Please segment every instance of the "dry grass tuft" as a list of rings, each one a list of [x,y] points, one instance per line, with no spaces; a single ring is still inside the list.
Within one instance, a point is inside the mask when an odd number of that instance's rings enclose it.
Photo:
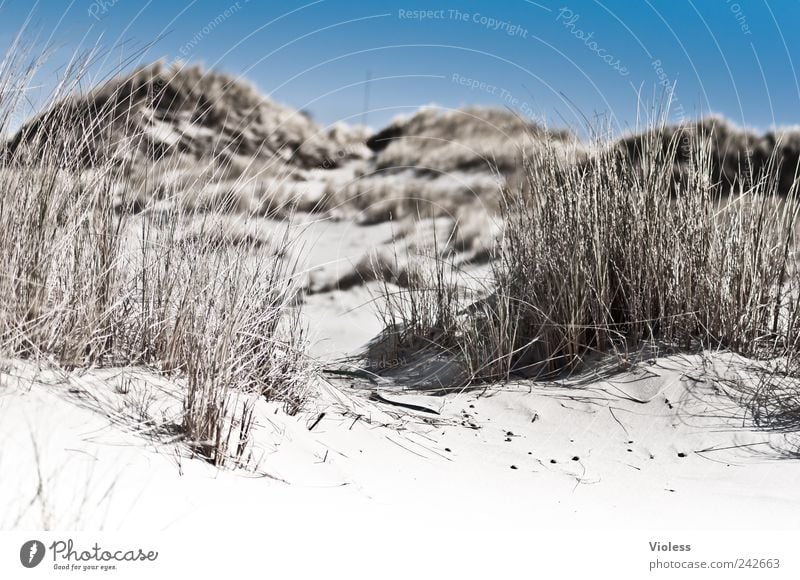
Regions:
[[[412,303],[426,305],[421,309],[395,308],[388,293],[384,301],[400,320],[393,320],[415,336],[434,336],[446,348],[458,347],[464,354],[473,381],[504,380],[513,375],[538,376],[574,369],[593,354],[634,349],[646,341],[662,341],[684,348],[722,348],[758,358],[797,352],[800,308],[795,236],[799,206],[795,185],[784,195],[774,165],[766,166],[758,180],[736,180],[734,194],[729,194],[715,182],[710,141],[700,136],[690,142],[692,155],[680,181],[674,179],[673,168],[682,141],[663,125],[643,134],[635,159],[616,147],[597,147],[582,164],[567,163],[557,148],[537,148],[526,160],[527,186],[506,193],[503,208],[505,225],[493,266],[493,291],[484,298],[460,291],[460,282],[426,284],[406,289]],[[437,308],[447,303],[448,323],[443,327]],[[467,295],[455,304],[448,297]]]
[[[0,282],[0,351],[9,356],[50,359],[68,368],[95,365],[146,365],[186,385],[182,434],[192,449],[218,466],[247,463],[254,402],[260,397],[284,402],[288,412],[298,412],[306,397],[312,367],[304,355],[305,340],[296,306],[299,287],[287,251],[292,242],[288,221],[285,236],[260,237],[247,212],[233,224],[223,216],[230,208],[226,199],[205,206],[203,214],[179,205],[160,205],[162,193],[148,190],[149,180],[131,186],[131,163],[142,151],[136,147],[148,137],[140,132],[153,115],[183,114],[187,105],[172,91],[172,77],[159,86],[158,80],[170,72],[160,69],[146,70],[85,95],[75,92],[83,71],[71,69],[41,115],[18,134],[0,163],[0,260],[5,266]],[[25,86],[15,79],[29,79],[37,64],[0,69],[0,84],[11,88],[0,93],[0,119],[9,119]],[[190,95],[209,105],[199,110],[196,128],[215,115],[214,105],[225,78],[205,78],[196,70],[180,78],[195,87]],[[96,150],[99,134],[120,132],[119,151]],[[74,104],[87,99],[99,102],[97,109],[82,109],[77,119]],[[139,200],[136,215],[118,209],[131,207],[143,187],[146,194]],[[249,103],[246,92],[227,97],[245,107]],[[86,163],[86,152],[104,153]],[[161,86],[160,98],[154,101],[152,87]],[[46,122],[55,116],[64,123]]]

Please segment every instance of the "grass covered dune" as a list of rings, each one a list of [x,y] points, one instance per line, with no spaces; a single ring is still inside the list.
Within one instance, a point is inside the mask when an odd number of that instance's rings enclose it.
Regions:
[[[502,210],[504,226],[491,265],[491,280],[477,289],[464,283],[451,259],[441,258],[420,266],[405,289],[386,288],[383,294],[383,315],[389,330],[363,353],[371,368],[380,367],[380,360],[413,360],[419,357],[436,357],[428,381],[445,387],[528,378],[548,379],[590,369],[608,355],[624,370],[641,357],[642,347],[651,352],[704,352],[729,351],[770,363],[754,386],[742,387],[762,425],[797,430],[800,413],[797,377],[800,322],[800,275],[797,262],[797,167],[791,187],[785,189],[787,166],[773,154],[760,170],[733,178],[729,187],[721,187],[714,161],[714,141],[699,132],[687,144],[680,133],[662,124],[639,136],[635,148],[596,147],[579,163],[568,163],[555,147],[541,147],[524,159],[527,187],[504,192]],[[385,373],[402,376],[402,369],[390,368]]]
[[[245,215],[231,229],[227,204],[219,204],[200,214],[176,204],[163,211],[122,212],[145,187],[148,210],[163,197],[159,182],[138,175],[132,168],[141,167],[155,115],[169,116],[171,109],[141,83],[137,72],[125,82],[115,82],[83,95],[79,90],[83,72],[70,69],[40,114],[12,137],[0,164],[0,262],[5,267],[0,282],[0,349],[5,358],[24,358],[68,369],[143,366],[182,385],[182,411],[167,424],[194,453],[218,466],[247,464],[253,404],[260,398],[281,402],[293,414],[305,402],[311,366],[304,354],[304,336],[294,306],[300,286],[285,255],[292,242],[288,227],[270,237],[241,235],[249,223]],[[16,89],[3,90],[0,105],[3,135],[18,106],[24,89],[40,62],[23,63],[14,46],[0,69],[0,84]],[[172,97],[190,97],[220,90],[220,78],[204,79],[188,71],[183,80],[197,79],[198,86]],[[194,128],[200,131],[213,106],[200,109]],[[230,97],[242,107],[250,106],[247,90]],[[222,153],[208,146],[209,158],[219,160]],[[91,102],[92,107],[79,108],[77,104]],[[172,159],[178,169],[182,160]]]
[[[796,429],[800,408],[796,382],[800,310],[795,232],[798,210],[795,149],[777,137],[762,157],[736,154],[736,170],[720,172],[732,157],[720,153],[718,132],[656,126],[633,139],[588,146],[563,133],[538,130],[498,112],[487,115],[474,110],[442,116],[426,110],[366,140],[356,131],[322,129],[301,114],[276,105],[228,77],[159,64],[81,93],[82,70],[70,70],[43,110],[8,140],[0,165],[0,261],[7,266],[0,282],[0,348],[4,357],[67,369],[143,367],[178,386],[181,407],[166,426],[192,453],[218,466],[250,466],[255,409],[266,400],[293,416],[308,407],[320,380],[299,314],[304,277],[294,256],[297,243],[289,218],[267,234],[258,228],[263,216],[290,218],[296,209],[342,217],[341,210],[372,211],[365,223],[396,219],[398,212],[420,218],[420,201],[452,216],[465,198],[479,198],[470,209],[497,213],[502,226],[486,255],[492,275],[480,288],[465,282],[452,240],[433,237],[431,260],[415,259],[407,264],[402,287],[386,282],[381,307],[386,329],[359,362],[402,379],[405,365],[434,354],[449,370],[436,376],[439,388],[564,376],[610,356],[625,368],[645,345],[666,350],[728,351],[769,363],[753,382],[736,386],[763,426]],[[12,51],[0,70],[1,85],[23,87],[38,63],[24,63]],[[20,104],[20,90],[4,90],[0,102],[3,134]],[[392,186],[407,181],[430,186],[421,197]],[[482,130],[459,127],[459,116],[468,115]],[[442,175],[454,176],[453,187],[441,186]],[[408,145],[425,133],[424,147]],[[315,193],[307,189],[310,182],[325,185]]]

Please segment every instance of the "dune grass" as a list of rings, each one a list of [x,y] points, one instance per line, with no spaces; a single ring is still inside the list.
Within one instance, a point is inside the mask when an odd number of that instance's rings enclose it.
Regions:
[[[540,377],[574,369],[593,355],[637,349],[643,342],[658,341],[682,348],[728,349],[752,357],[795,356],[800,320],[795,234],[800,207],[795,184],[785,195],[775,177],[780,174],[775,158],[757,180],[737,179],[733,193],[714,181],[710,141],[699,135],[688,143],[691,154],[677,180],[674,165],[683,142],[663,124],[647,132],[637,146],[635,163],[629,151],[601,144],[594,148],[583,163],[568,163],[552,148],[538,147],[526,159],[527,187],[505,192],[502,211],[505,224],[495,252],[492,283],[482,295],[460,292],[457,280],[417,277],[425,283],[399,290],[414,307],[398,308],[394,290],[385,300],[388,310],[416,337],[438,336],[447,349],[457,345],[465,360],[472,382],[505,380],[513,376]],[[437,312],[446,303],[447,315]]]
[[[251,234],[248,214],[240,215],[234,228],[223,218],[230,208],[225,196],[198,211],[180,203],[158,208],[156,191],[133,211],[128,211],[138,188],[129,187],[128,155],[110,151],[86,164],[84,151],[97,149],[97,136],[106,130],[110,113],[118,124],[141,126],[141,110],[119,111],[126,94],[106,95],[110,109],[102,106],[82,113],[80,125],[75,123],[76,92],[84,71],[71,67],[43,108],[48,130],[6,149],[0,164],[0,262],[5,265],[0,281],[0,348],[4,355],[46,360],[67,368],[95,366],[145,365],[185,385],[183,436],[190,449],[218,466],[247,463],[255,402],[261,397],[285,403],[288,412],[297,412],[306,398],[311,366],[304,354],[305,340],[296,306],[299,284],[287,251],[292,243],[289,221],[284,234],[266,240]],[[19,105],[19,96],[35,73],[37,61],[23,67],[13,53],[0,71],[0,84],[9,88],[0,99],[0,119],[9,122]],[[126,134],[130,146],[136,146],[137,134]],[[122,93],[129,88],[122,84],[116,88]]]

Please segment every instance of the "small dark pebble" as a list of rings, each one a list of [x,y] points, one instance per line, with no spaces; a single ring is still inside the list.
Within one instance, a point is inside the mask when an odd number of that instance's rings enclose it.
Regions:
[[[474,410],[475,406],[474,404],[470,404],[469,407],[469,408],[473,408]]]
[[[517,466],[513,465],[511,465],[510,468],[514,470],[518,469],[517,468]]]
[[[627,452],[633,452],[633,450],[629,448],[628,447]]]
[[[635,441],[631,440],[627,442],[629,444],[633,444],[634,442]]]
[[[579,461],[579,457],[577,456],[573,456],[572,459],[572,461]]]
[[[444,450],[447,452],[451,452],[451,449],[448,447],[447,446]]]
[[[532,451],[531,453],[529,450],[528,455],[532,455]]]
[[[674,493],[676,491],[673,489],[666,489],[666,491]]]
[[[550,462],[551,464],[555,464],[557,463],[555,459],[551,459]]]
[[[507,442],[511,442],[512,441],[510,437],[506,437],[505,441]]]
[[[514,433],[510,431],[507,431],[506,436],[509,437],[513,437],[514,435]]]
[[[687,455],[683,452],[679,452],[678,455],[678,457],[683,458],[687,457],[685,456]]]

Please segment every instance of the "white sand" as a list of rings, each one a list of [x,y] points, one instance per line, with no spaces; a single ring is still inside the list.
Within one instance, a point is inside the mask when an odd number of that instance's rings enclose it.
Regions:
[[[800,514],[795,483],[800,480],[800,462],[781,460],[782,438],[742,427],[742,410],[711,385],[689,379],[698,360],[662,359],[645,369],[660,390],[649,403],[638,403],[619,393],[638,389],[631,377],[580,385],[515,384],[441,397],[384,392],[386,398],[422,405],[440,412],[435,415],[367,401],[367,391],[337,380],[335,386],[321,382],[315,407],[295,417],[286,416],[275,404],[260,404],[254,446],[262,458],[257,473],[219,471],[186,455],[186,450],[166,433],[158,443],[143,434],[141,424],[116,412],[146,387],[154,395],[153,414],[163,424],[175,419],[181,405],[174,385],[146,373],[124,369],[68,374],[35,371],[31,365],[16,362],[3,374],[0,407],[2,497],[15,499],[4,506],[3,527],[110,529],[188,529],[209,521],[234,525],[237,520],[309,512],[313,505],[342,514],[361,511],[371,504],[403,513],[407,508],[440,516],[465,511],[514,524],[545,528],[596,527],[772,529],[795,527]],[[122,375],[131,378],[135,386],[127,396],[114,391]],[[41,470],[42,494],[36,498],[39,476]],[[324,411],[324,416],[311,432],[309,428]],[[33,461],[35,441],[40,464]]]

